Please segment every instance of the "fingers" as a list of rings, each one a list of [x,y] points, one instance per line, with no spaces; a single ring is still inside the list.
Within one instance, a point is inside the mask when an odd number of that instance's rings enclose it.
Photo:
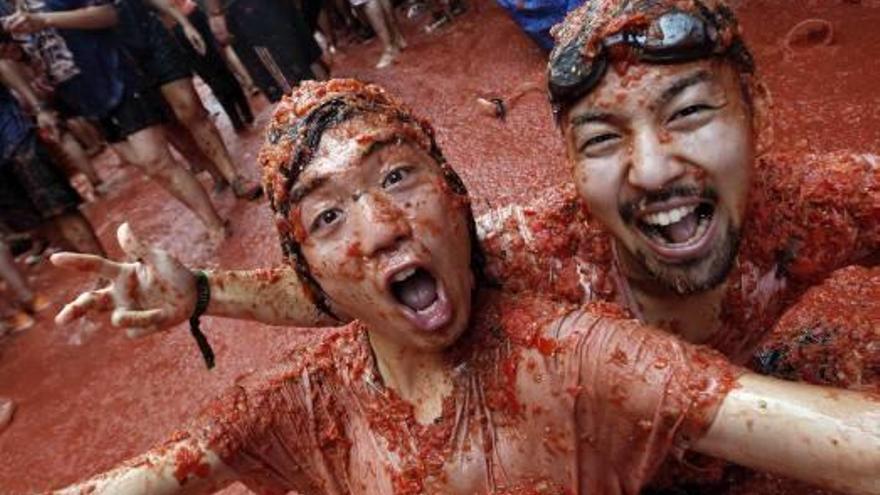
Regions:
[[[133,260],[143,260],[149,255],[149,248],[142,243],[140,241],[134,234],[129,224],[126,222],[119,226],[117,233],[117,238],[120,245],[124,252]]]
[[[56,315],[55,319],[56,325],[63,326],[79,318],[91,310],[106,311],[113,307],[113,299],[111,289],[101,289],[80,294],[74,301],[68,304]]]
[[[140,310],[131,310],[122,308],[118,308],[113,311],[111,318],[111,323],[117,327],[129,327],[128,333],[132,337],[131,333],[138,329],[148,329],[149,327],[157,327],[161,325],[165,318],[165,311],[162,309]]]
[[[58,267],[83,272],[100,274],[100,276],[111,279],[115,279],[123,269],[122,265],[116,262],[95,255],[66,252],[62,252],[51,255],[50,259],[53,264]]]

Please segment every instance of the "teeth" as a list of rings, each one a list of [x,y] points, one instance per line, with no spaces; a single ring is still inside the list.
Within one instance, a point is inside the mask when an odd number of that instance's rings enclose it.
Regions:
[[[647,224],[655,226],[668,226],[679,221],[695,211],[697,207],[695,206],[685,206],[666,211],[654,213],[643,217],[642,221]]]
[[[410,277],[415,274],[417,268],[410,268],[397,273],[393,278],[393,282],[400,282]]]

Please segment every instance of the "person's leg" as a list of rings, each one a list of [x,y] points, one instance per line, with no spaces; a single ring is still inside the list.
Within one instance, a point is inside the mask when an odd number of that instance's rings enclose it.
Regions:
[[[176,163],[170,153],[164,132],[160,126],[150,126],[127,136],[125,141],[114,144],[114,148],[127,161],[137,166],[146,174],[196,214],[214,237],[225,237],[225,225],[211,203],[208,195],[196,179],[181,165]]]
[[[238,80],[244,90],[250,95],[254,95],[259,92],[259,87],[258,89],[253,79],[239,57],[235,50],[231,45],[228,45],[223,48],[222,54],[231,71]]]
[[[105,253],[90,223],[78,209],[70,212],[64,213],[52,218],[51,222],[56,232],[62,238],[64,243],[68,245],[64,249],[71,249],[76,252],[92,254],[104,256]]]
[[[160,89],[173,111],[177,119],[192,135],[196,144],[203,153],[210,158],[217,169],[232,186],[236,196],[252,199],[259,195],[259,186],[248,182],[241,174],[236,171],[228,151],[217,128],[209,116],[197,94],[190,77],[163,84]]]
[[[405,49],[407,45],[405,39],[400,31],[397,19],[391,0],[378,0],[382,8],[383,14],[394,44],[397,49]]]
[[[64,156],[63,159],[77,170],[85,175],[93,189],[98,192],[97,188],[102,184],[102,180],[95,169],[82,145],[71,132],[63,132],[58,147]]]
[[[75,117],[66,119],[65,124],[70,131],[79,142],[84,149],[85,154],[90,157],[95,156],[103,150],[106,144],[103,137],[100,132],[96,129],[94,125],[84,118],[80,117]]]
[[[201,150],[197,145],[189,131],[172,116],[163,126],[168,143],[185,159],[192,173],[196,175],[206,170],[212,178],[215,188],[223,188],[229,185],[229,183],[212,162]]]
[[[8,246],[4,240],[0,239],[0,276],[6,283],[15,296],[18,302],[30,308],[35,300],[35,294],[16,266],[11,252]]]
[[[384,11],[380,0],[371,0],[362,6],[370,24],[382,43],[384,48],[383,53],[376,66],[378,68],[384,68],[391,64],[397,51],[393,41],[392,34],[386,22]]]

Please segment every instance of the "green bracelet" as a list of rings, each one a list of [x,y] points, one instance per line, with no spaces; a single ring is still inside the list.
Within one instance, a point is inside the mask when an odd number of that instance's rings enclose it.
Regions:
[[[215,364],[215,356],[213,350],[204,334],[200,328],[200,317],[207,310],[210,300],[210,286],[208,278],[205,272],[199,270],[193,273],[196,281],[196,287],[197,295],[195,308],[189,320],[190,326],[190,331],[198,346],[208,369],[212,369]]]

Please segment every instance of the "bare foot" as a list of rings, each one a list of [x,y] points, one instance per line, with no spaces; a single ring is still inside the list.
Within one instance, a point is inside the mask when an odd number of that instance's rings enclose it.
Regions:
[[[380,70],[389,66],[394,62],[397,52],[393,50],[384,50],[380,58],[375,67]]]
[[[11,399],[5,398],[0,398],[0,431],[3,431],[10,423],[12,419],[14,413],[15,407],[15,403]]]

